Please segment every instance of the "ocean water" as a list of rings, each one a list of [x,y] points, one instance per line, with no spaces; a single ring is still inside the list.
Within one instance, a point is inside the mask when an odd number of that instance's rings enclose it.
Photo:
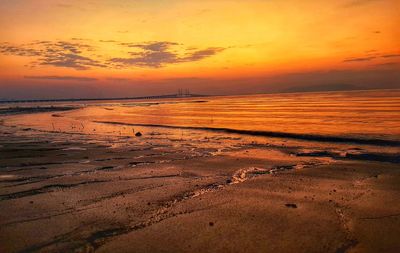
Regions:
[[[124,126],[119,134],[131,134],[131,128],[157,129],[161,131],[176,132],[188,130],[192,131],[199,130],[204,131],[258,136],[287,138],[304,140],[342,142],[353,142],[363,144],[389,145],[393,146],[400,145],[400,90],[375,90],[367,91],[304,93],[272,94],[237,96],[228,96],[155,100],[131,100],[83,103],[71,103],[81,109],[54,113],[41,113],[14,117],[15,125],[35,126],[41,129],[53,130],[93,132],[93,126],[83,127],[89,124],[96,124],[95,131],[106,133],[111,133],[109,129],[97,126],[108,124]]]
[[[161,100],[137,100],[101,101],[86,103],[79,102],[47,103],[24,105],[28,107],[55,106],[72,106],[77,109],[65,111],[13,115],[2,117],[3,125],[38,131],[43,134],[58,134],[60,141],[71,139],[94,143],[101,143],[111,147],[135,145],[151,145],[155,147],[169,147],[173,149],[184,147],[199,153],[211,149],[214,155],[226,151],[252,147],[277,148],[296,155],[331,157],[338,159],[349,159],[375,161],[386,161],[400,163],[400,90],[382,90],[380,91],[366,91],[282,94],[188,98]],[[135,137],[136,132],[142,132],[142,137]],[[29,131],[23,131],[23,135],[30,135]]]
[[[359,139],[376,139],[400,141],[400,90],[392,90],[388,91],[363,91],[341,92],[311,93],[300,93],[265,95],[234,96],[226,97],[208,97],[192,99],[152,101],[125,101],[93,105],[79,111],[65,113],[74,119],[81,120],[126,123],[141,126],[161,126],[184,127],[212,130],[242,130],[242,133],[266,135],[285,133],[298,137],[310,135],[318,137],[329,136]]]

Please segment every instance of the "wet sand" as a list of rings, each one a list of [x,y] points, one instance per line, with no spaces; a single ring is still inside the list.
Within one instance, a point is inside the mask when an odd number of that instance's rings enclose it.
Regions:
[[[332,144],[318,150],[312,149],[313,143],[308,141],[309,150],[284,140],[271,138],[249,139],[223,133],[196,139],[192,133],[182,137],[158,138],[157,134],[142,128],[143,137],[117,135],[112,138],[102,135],[46,131],[7,124],[5,118],[0,127],[0,252],[266,252],[400,252],[400,168],[395,146],[391,152],[379,153],[380,147],[376,147],[376,153],[367,155],[357,153],[362,145],[347,145],[345,155],[333,152],[337,147]]]

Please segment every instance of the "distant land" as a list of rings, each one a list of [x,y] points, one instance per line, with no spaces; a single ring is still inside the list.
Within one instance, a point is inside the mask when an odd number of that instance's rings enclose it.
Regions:
[[[24,99],[18,100],[0,99],[0,103],[21,103],[42,102],[53,102],[74,101],[91,101],[112,100],[130,100],[151,99],[157,99],[178,98],[200,97],[204,97],[209,95],[191,94],[168,94],[166,95],[145,96],[135,97],[123,97],[101,98],[77,98],[55,99]]]
[[[81,101],[99,101],[122,100],[130,100],[153,99],[185,98],[205,97],[214,96],[232,96],[266,94],[296,93],[326,92],[343,91],[356,91],[379,90],[385,90],[400,89],[396,87],[392,88],[385,87],[379,88],[374,87],[368,88],[354,85],[350,84],[331,84],[329,85],[321,85],[299,86],[295,86],[282,90],[264,91],[266,92],[247,93],[230,95],[212,94],[196,94],[177,92],[179,93],[173,94],[157,95],[125,97],[106,97],[102,98],[98,97],[90,98],[91,97],[79,98],[66,98],[48,99],[50,98],[42,99],[14,99],[0,98],[0,103],[21,103],[44,102],[63,102],[70,101],[68,102]]]

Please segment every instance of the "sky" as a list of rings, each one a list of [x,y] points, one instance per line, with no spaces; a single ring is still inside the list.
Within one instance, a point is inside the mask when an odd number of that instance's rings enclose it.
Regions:
[[[176,93],[177,89],[189,89],[192,93],[218,95],[305,91],[392,88],[400,88],[400,0],[339,0],[335,1],[309,0],[204,0],[200,1],[178,0],[0,0],[0,99],[80,98],[91,97],[125,97]]]

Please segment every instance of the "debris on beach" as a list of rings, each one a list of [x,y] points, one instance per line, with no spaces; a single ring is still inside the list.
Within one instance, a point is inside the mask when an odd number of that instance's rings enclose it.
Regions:
[[[138,137],[142,136],[142,133],[141,132],[137,132],[136,131],[135,136]]]
[[[297,205],[296,204],[288,203],[284,205],[287,207],[290,208],[297,208]]]

